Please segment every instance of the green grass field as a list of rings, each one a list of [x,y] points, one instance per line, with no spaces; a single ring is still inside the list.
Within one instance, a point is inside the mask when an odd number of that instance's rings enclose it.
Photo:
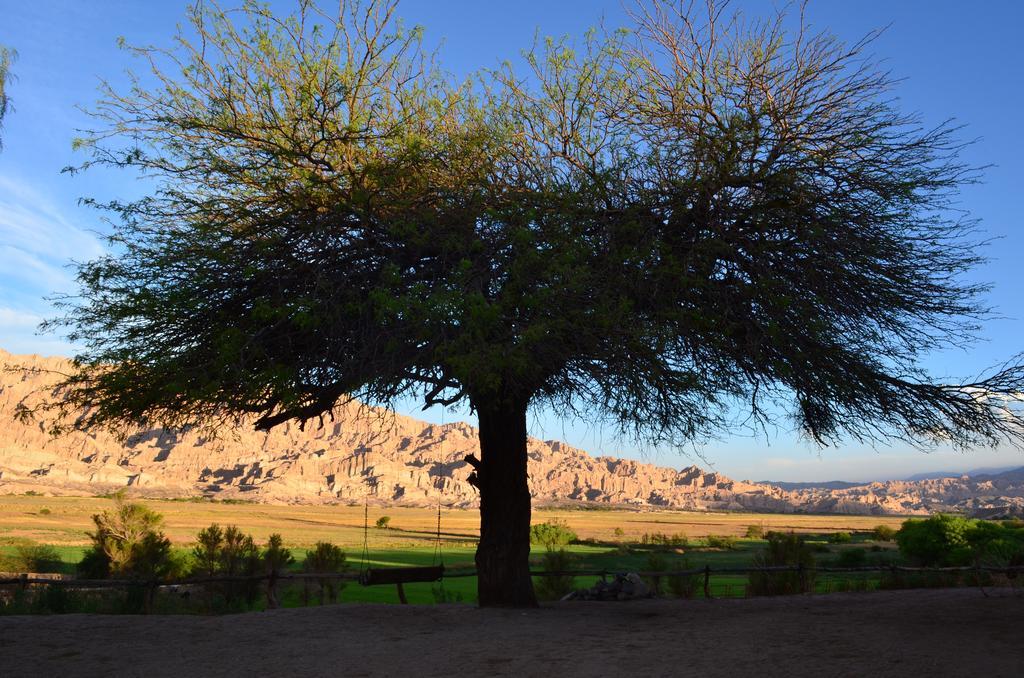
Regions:
[[[651,550],[641,545],[645,534],[684,535],[689,541],[687,547],[657,550],[670,566],[746,567],[765,542],[742,538],[749,526],[756,525],[764,530],[795,531],[821,543],[819,561],[826,565],[846,549],[865,547],[866,533],[880,523],[898,528],[903,518],[883,517],[683,512],[679,511],[535,509],[534,523],[562,520],[578,534],[582,543],[568,546],[580,568],[616,571],[646,571]],[[367,558],[362,557],[364,542],[364,506],[286,506],[162,500],[138,500],[164,516],[164,529],[178,550],[187,551],[199,530],[213,523],[237,525],[262,544],[273,533],[279,533],[300,563],[308,547],[321,540],[334,542],[346,550],[350,568],[428,565],[435,561],[437,511],[431,509],[370,507],[368,513],[369,529],[365,531]],[[86,548],[92,515],[112,506],[112,500],[94,497],[55,497],[11,495],[0,497],[0,557],[13,555],[19,544],[32,542],[53,545],[61,559],[59,570],[70,574]],[[478,519],[476,510],[443,509],[441,558],[448,569],[472,568]],[[363,587],[350,582],[341,593],[342,600],[351,602],[399,602],[394,586]],[[449,600],[475,601],[475,577],[447,578],[442,585]],[[712,595],[743,595],[745,576],[717,575],[712,577]],[[405,590],[410,603],[435,603],[440,597],[437,584],[408,584]],[[731,549],[706,548],[703,540],[709,535],[723,535],[738,538]],[[854,543],[826,546],[827,535],[840,531],[855,533]],[[873,563],[894,557],[893,544],[880,544],[870,556]],[[283,596],[285,605],[298,604],[297,586]],[[372,526],[384,514],[391,518],[387,530]],[[590,586],[596,577],[577,577],[576,587]],[[823,577],[818,588],[830,586]]]

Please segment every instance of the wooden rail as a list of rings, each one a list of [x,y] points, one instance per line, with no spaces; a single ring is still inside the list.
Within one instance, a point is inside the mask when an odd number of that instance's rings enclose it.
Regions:
[[[268,606],[277,607],[276,590],[277,583],[288,581],[360,581],[361,574],[354,572],[340,573],[310,573],[266,574],[247,576],[221,576],[188,578],[172,580],[116,579],[89,579],[67,578],[60,575],[25,573],[0,578],[0,587],[7,586],[26,587],[45,585],[72,589],[133,588],[145,588],[151,597],[156,590],[222,583],[241,583],[256,584],[267,582]],[[805,568],[801,566],[736,567],[713,568],[709,566],[681,570],[659,571],[640,571],[635,574],[650,578],[669,578],[685,576],[702,576],[705,596],[710,598],[710,579],[712,575],[735,575],[776,572],[795,572],[800,574],[821,573],[953,573],[986,572],[1015,576],[1024,572],[1024,566],[996,567],[986,566],[934,567],[916,567],[889,565],[874,566]],[[577,577],[596,576],[604,578],[622,573],[622,570],[594,569],[575,569],[558,571],[534,571],[529,574],[534,577],[548,577],[571,576]],[[476,569],[444,570],[444,578],[460,578],[477,576]],[[394,583],[391,578],[382,578],[378,583]]]

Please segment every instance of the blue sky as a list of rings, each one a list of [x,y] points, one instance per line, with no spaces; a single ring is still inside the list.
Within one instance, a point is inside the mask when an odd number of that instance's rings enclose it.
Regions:
[[[0,159],[0,347],[18,353],[68,355],[74,350],[59,337],[36,335],[37,322],[53,313],[44,296],[75,289],[68,260],[92,258],[103,250],[94,233],[107,230],[97,214],[77,204],[80,197],[132,197],[144,189],[133,176],[101,169],[69,177],[60,168],[83,160],[70,149],[75,130],[89,124],[77,107],[93,103],[100,78],[122,83],[125,68],[138,66],[115,45],[120,35],[133,44],[167,44],[187,5],[181,0],[50,0],[43,2],[0,0],[0,43],[16,48],[21,55],[14,68],[17,79],[9,88],[15,109],[5,121]],[[968,377],[1024,350],[1024,299],[1019,295],[1024,239],[1017,207],[1024,176],[1024,134],[1019,125],[1024,104],[1024,64],[1015,46],[1024,20],[1024,3],[1008,0],[973,5],[953,0],[859,0],[855,2],[811,1],[807,13],[812,25],[852,42],[874,28],[888,27],[871,50],[902,81],[897,93],[905,110],[921,112],[926,122],[937,123],[949,117],[968,126],[963,136],[979,139],[965,154],[970,163],[989,166],[984,183],[964,190],[961,206],[980,218],[987,236],[999,238],[986,252],[993,260],[973,275],[995,286],[986,299],[1002,316],[985,324],[984,340],[970,350],[931,355],[927,364],[936,376]],[[818,450],[784,428],[756,436],[741,434],[706,443],[686,457],[675,450],[642,450],[584,422],[562,420],[550,412],[537,412],[531,421],[531,432],[539,437],[561,439],[595,453],[622,455],[673,466],[697,462],[737,478],[800,480],[894,478],[920,472],[1024,464],[1024,454],[1015,450],[939,451],[926,455],[899,445],[875,450],[853,445]],[[442,64],[457,76],[516,57],[535,35],[578,35],[603,18],[609,27],[626,23],[620,0],[519,0],[513,3],[460,0],[404,0],[399,11],[408,23],[426,26],[428,43],[442,42]],[[436,421],[466,418],[465,413],[409,410],[411,414]],[[749,16],[772,11],[773,2],[734,2]],[[272,4],[290,9],[290,1],[280,0]]]

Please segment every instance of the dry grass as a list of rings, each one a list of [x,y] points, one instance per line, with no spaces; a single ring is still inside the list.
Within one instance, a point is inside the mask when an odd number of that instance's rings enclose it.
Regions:
[[[606,541],[636,540],[645,533],[683,534],[694,539],[712,534],[742,536],[750,524],[763,525],[765,530],[790,530],[807,533],[825,533],[839,531],[866,531],[881,523],[898,527],[904,517],[798,515],[659,511],[535,509],[534,522],[562,519],[583,538]],[[324,539],[348,547],[362,544],[363,506],[331,506],[235,504],[157,500],[139,500],[165,517],[165,531],[174,543],[190,543],[198,531],[213,522],[238,525],[261,542],[274,532],[281,533],[290,545],[307,546]],[[20,537],[55,545],[79,545],[87,543],[85,532],[92,527],[90,516],[111,506],[111,500],[92,497],[57,497],[0,495],[0,537]],[[421,545],[433,539],[437,513],[431,508],[369,507],[372,538],[378,548]],[[448,542],[473,541],[480,521],[476,510],[444,509],[441,526]],[[391,529],[381,530],[372,526],[383,515],[391,516]],[[615,537],[615,528],[621,528],[623,537]]]

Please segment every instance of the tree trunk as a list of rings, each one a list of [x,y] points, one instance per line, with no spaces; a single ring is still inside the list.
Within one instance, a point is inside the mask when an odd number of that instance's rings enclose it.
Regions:
[[[527,481],[526,414],[526,399],[519,401],[477,404],[481,455],[477,483],[480,493],[481,532],[475,560],[478,574],[478,598],[480,607],[536,607],[537,603],[529,571],[531,500]]]

